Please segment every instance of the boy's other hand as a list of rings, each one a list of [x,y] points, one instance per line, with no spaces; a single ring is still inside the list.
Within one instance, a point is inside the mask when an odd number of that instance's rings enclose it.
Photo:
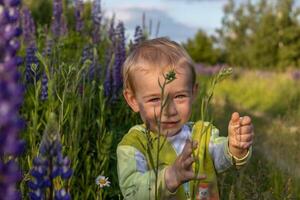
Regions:
[[[252,119],[248,116],[240,117],[239,113],[235,112],[231,115],[231,119],[229,123],[228,130],[229,150],[232,155],[238,158],[242,158],[246,155],[249,148],[252,145],[253,141],[254,133],[253,126],[251,120]]]
[[[188,139],[183,149],[182,153],[178,156],[173,165],[169,166],[166,170],[165,177],[166,186],[170,192],[175,192],[176,190],[181,184],[190,180],[200,179],[204,179],[207,177],[204,175],[199,175],[197,176],[194,172],[192,165],[194,163],[195,159],[192,155],[193,149],[197,149],[197,143],[196,141],[192,141]]]

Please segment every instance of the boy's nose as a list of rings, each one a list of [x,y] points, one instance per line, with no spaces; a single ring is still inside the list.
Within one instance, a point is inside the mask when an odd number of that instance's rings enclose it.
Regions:
[[[165,116],[173,116],[178,114],[176,107],[173,101],[174,100],[169,99],[167,103],[166,104],[165,109],[164,107],[164,112],[163,112]]]

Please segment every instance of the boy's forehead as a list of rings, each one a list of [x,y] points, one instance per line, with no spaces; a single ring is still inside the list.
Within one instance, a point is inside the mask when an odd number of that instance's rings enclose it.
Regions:
[[[167,66],[160,66],[152,65],[146,64],[148,65],[140,65],[136,66],[136,70],[135,71],[145,75],[149,74],[154,75],[155,75],[158,77],[164,75],[165,75],[169,72],[173,70],[176,74],[180,74],[188,76],[192,74],[189,73],[190,70],[189,67],[179,66],[171,66],[165,65]]]
[[[164,77],[170,70],[174,70],[176,74],[175,77],[177,78],[173,81],[177,82],[181,82],[183,86],[187,85],[187,84],[192,86],[192,84],[190,84],[191,80],[190,75],[191,77],[191,73],[188,68],[178,67],[171,68],[171,67],[160,68],[158,67],[141,67],[136,72],[134,78],[135,87],[146,89],[143,87],[146,87],[150,89],[153,87],[154,90],[157,87],[155,86],[159,87],[158,80],[162,84],[164,81]]]

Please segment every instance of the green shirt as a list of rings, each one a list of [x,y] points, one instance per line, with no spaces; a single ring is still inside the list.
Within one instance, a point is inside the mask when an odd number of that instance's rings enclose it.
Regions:
[[[219,199],[219,195],[217,185],[217,178],[216,174],[224,171],[233,165],[244,165],[250,157],[250,153],[242,159],[233,161],[232,157],[228,150],[228,141],[227,137],[219,137],[219,130],[205,122],[199,121],[193,124],[189,124],[192,139],[198,141],[198,149],[194,152],[198,157],[199,164],[197,168],[194,163],[194,169],[198,169],[199,174],[205,174],[208,178],[199,182],[191,181],[182,185],[173,193],[169,192],[166,186],[164,176],[166,167],[173,164],[177,156],[174,146],[170,140],[162,136],[158,139],[158,134],[151,132],[147,132],[144,125],[137,125],[130,129],[119,144],[117,150],[119,183],[124,198],[132,200],[154,199],[155,189],[155,178],[154,169],[156,169],[156,157],[158,149],[160,149],[158,167],[158,189],[159,199],[188,199],[194,192],[198,198],[205,199]],[[142,155],[145,161],[146,170],[141,171],[138,166],[140,161],[137,159],[137,155]],[[158,148],[158,141],[160,144],[160,148]]]

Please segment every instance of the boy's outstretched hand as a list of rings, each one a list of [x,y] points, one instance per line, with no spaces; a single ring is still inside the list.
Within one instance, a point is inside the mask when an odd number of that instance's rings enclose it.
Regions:
[[[197,149],[197,142],[195,141],[186,140],[186,143],[181,154],[178,156],[173,165],[169,166],[166,170],[165,176],[165,180],[167,187],[170,192],[175,192],[176,190],[181,184],[190,180],[200,179],[204,179],[207,177],[204,175],[196,175],[194,172],[192,165],[194,163],[195,159],[192,155],[193,149]]]
[[[229,150],[232,155],[238,158],[240,158],[244,157],[247,153],[250,146],[252,145],[253,141],[254,133],[253,126],[251,120],[252,119],[248,116],[240,117],[239,113],[235,112],[231,115],[231,119],[229,123],[228,130]]]

